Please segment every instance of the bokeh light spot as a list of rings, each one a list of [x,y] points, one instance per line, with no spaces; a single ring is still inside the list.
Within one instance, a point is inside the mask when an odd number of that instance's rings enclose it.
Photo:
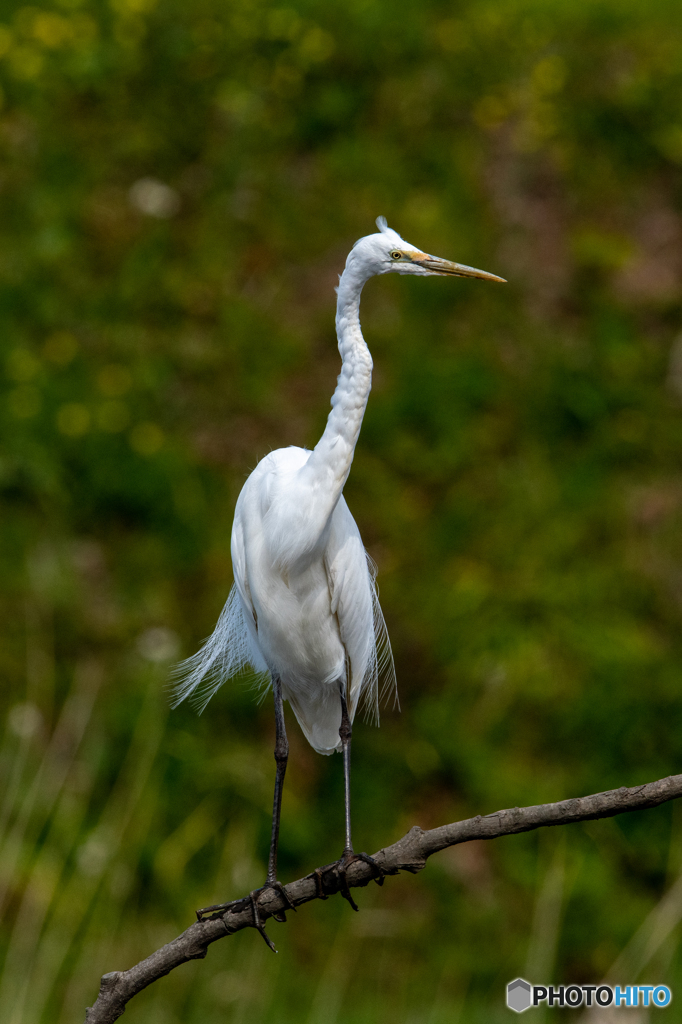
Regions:
[[[176,215],[180,208],[180,197],[176,190],[156,179],[149,177],[138,179],[129,190],[129,200],[132,206],[143,214],[160,219],[169,219]]]
[[[35,704],[31,702],[23,702],[14,705],[9,711],[8,716],[8,725],[11,731],[17,736],[21,738],[29,738],[37,734],[41,729],[43,722],[43,718],[41,712]]]
[[[7,373],[10,378],[17,381],[27,381],[35,377],[40,368],[40,362],[30,351],[24,348],[15,348],[9,354],[7,358]]]
[[[42,55],[35,47],[27,46],[19,46],[9,50],[9,59],[11,72],[16,79],[20,80],[27,81],[37,78],[43,67],[44,60]]]
[[[130,434],[130,442],[133,449],[139,454],[146,456],[151,456],[157,453],[161,449],[164,439],[163,433],[157,425],[149,422],[142,422],[134,427]]]
[[[0,25],[0,58],[5,56],[5,54],[9,51],[12,44],[13,38],[11,31],[5,25]]]
[[[130,372],[126,367],[114,364],[102,368],[97,377],[97,383],[99,388],[105,395],[113,397],[120,396],[129,390],[132,384],[132,376]]]
[[[67,403],[60,408],[57,415],[57,426],[61,433],[71,437],[79,437],[85,434],[89,430],[90,424],[90,414],[86,407],[78,403]]]
[[[158,663],[175,660],[178,656],[180,647],[179,639],[176,633],[165,627],[154,627],[144,631],[138,638],[136,646],[140,654],[147,660]]]

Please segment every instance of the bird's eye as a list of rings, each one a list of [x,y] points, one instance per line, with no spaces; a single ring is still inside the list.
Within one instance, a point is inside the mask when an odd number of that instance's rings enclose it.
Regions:
[[[392,260],[397,260],[401,259],[402,255],[403,254],[399,251],[394,251],[390,253]]]

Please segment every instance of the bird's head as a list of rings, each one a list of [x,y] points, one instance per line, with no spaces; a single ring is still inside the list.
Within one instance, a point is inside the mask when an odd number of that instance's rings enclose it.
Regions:
[[[347,266],[359,272],[365,279],[375,275],[390,273],[407,274],[422,276],[446,276],[469,277],[504,283],[504,279],[493,274],[431,255],[420,250],[404,240],[399,234],[388,226],[384,217],[379,217],[376,222],[380,232],[363,237],[356,242],[348,257]]]

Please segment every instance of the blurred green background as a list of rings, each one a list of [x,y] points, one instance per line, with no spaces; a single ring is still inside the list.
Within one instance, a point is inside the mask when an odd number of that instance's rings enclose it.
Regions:
[[[380,215],[419,248],[506,276],[510,284],[393,278],[369,282],[363,301],[363,327],[375,360],[375,384],[345,495],[380,571],[381,597],[396,657],[402,713],[385,713],[380,731],[359,723],[354,736],[354,836],[369,853],[419,825],[652,780],[682,768],[682,15],[678,2],[491,0],[487,2],[320,0],[61,0],[27,7],[6,0],[0,9],[0,197],[2,696],[0,903],[2,907],[0,1017],[4,1024],[80,1022],[104,972],[128,967],[192,923],[194,907],[241,895],[264,879],[274,772],[272,710],[240,679],[223,688],[200,719],[187,706],[168,712],[168,668],[210,634],[231,584],[229,541],[234,502],[247,473],[272,447],[316,444],[340,367],[333,328],[334,286],[349,247]],[[540,982],[668,982],[682,998],[682,807],[670,805],[648,813],[456,848],[433,859],[424,872],[361,891],[358,916],[338,897],[268,927],[281,952],[275,958],[254,932],[242,932],[136,997],[125,1014],[130,1023],[429,1024],[505,1021],[504,986],[519,973]],[[342,844],[342,761],[313,754],[287,710],[292,751],[284,800],[280,876],[285,882],[339,856]]]

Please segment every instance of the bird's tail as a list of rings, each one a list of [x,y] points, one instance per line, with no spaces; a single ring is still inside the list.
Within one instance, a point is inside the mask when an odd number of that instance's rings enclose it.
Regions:
[[[328,755],[341,750],[342,746],[339,734],[341,722],[341,703],[339,694],[338,683],[331,683],[306,692],[285,690],[285,694],[291,705],[297,720],[306,738],[315,751],[321,754]]]
[[[269,673],[258,653],[254,651],[237,587],[233,585],[214,631],[197,653],[176,666],[171,675],[171,706],[175,707],[188,697],[199,712],[203,711],[208,702],[226,680],[236,675],[252,673],[258,683],[269,681]]]

